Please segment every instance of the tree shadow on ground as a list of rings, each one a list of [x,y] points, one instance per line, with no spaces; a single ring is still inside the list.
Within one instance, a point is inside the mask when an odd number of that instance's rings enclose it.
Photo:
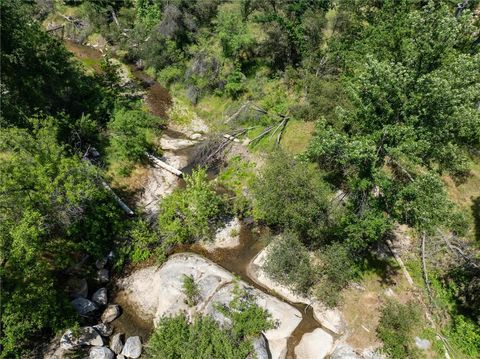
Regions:
[[[360,267],[362,273],[374,273],[379,279],[380,284],[387,286],[391,286],[397,284],[395,279],[400,269],[399,265],[396,262],[392,254],[386,245],[380,242],[377,247],[370,251],[365,257]]]

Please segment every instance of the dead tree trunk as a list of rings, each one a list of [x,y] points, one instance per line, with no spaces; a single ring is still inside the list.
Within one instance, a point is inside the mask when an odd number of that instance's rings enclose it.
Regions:
[[[120,198],[107,183],[103,180],[101,182],[103,187],[108,190],[114,199],[121,208],[129,215],[134,215],[134,213]]]
[[[162,168],[166,170],[179,177],[182,177],[183,175],[182,171],[179,170],[168,164],[156,157],[148,153],[145,153],[149,160],[152,161],[154,165]]]

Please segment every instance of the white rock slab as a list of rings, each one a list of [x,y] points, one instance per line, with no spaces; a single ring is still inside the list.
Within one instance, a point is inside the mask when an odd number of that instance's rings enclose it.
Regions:
[[[196,142],[191,140],[178,138],[180,139],[171,138],[165,135],[160,139],[160,147],[164,150],[169,150],[174,151],[179,150],[193,146]]]
[[[189,316],[195,313],[210,314],[222,324],[228,325],[228,321],[222,321],[222,315],[215,308],[214,303],[227,304],[232,297],[235,279],[231,273],[207,259],[195,254],[187,253],[172,255],[169,260],[160,267],[148,267],[137,271],[118,283],[120,290],[119,294],[134,308],[138,310],[137,314],[145,320],[152,320],[156,324],[163,316],[185,311]],[[277,327],[266,332],[265,336],[268,341],[272,359],[279,359],[284,358],[287,350],[287,340],[302,319],[302,314],[294,307],[274,297],[248,286],[245,282],[239,281],[238,284],[250,291],[259,306],[268,310],[272,314],[272,319],[278,323]],[[183,291],[183,280],[185,275],[193,277],[199,287],[200,297],[196,306],[191,309],[186,303],[186,297]]]
[[[226,223],[224,227],[218,229],[213,240],[211,241],[202,241],[201,244],[207,251],[212,252],[217,249],[223,249],[234,248],[240,245],[240,237],[241,223],[238,218],[233,218],[232,220]]]
[[[332,352],[334,342],[333,337],[325,331],[317,327],[313,332],[304,334],[299,344],[295,348],[295,354],[297,359],[322,359]]]
[[[300,303],[309,304],[312,308],[315,319],[324,327],[339,335],[343,334],[346,329],[346,323],[340,311],[335,308],[327,308],[324,304],[317,300],[304,297],[294,293],[292,290],[272,280],[262,269],[267,256],[269,246],[268,246],[260,252],[259,252],[249,265],[248,270],[249,276],[258,283],[263,286],[272,290],[282,297],[293,303]]]

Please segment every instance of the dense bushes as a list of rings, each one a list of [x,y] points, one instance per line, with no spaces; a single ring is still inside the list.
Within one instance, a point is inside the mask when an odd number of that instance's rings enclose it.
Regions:
[[[68,115],[69,121],[66,125],[74,127],[75,121],[81,117],[83,113],[88,114],[95,118],[96,123],[105,124],[108,120],[113,107],[114,100],[95,78],[84,74],[79,66],[75,64],[61,42],[45,33],[38,22],[31,17],[30,7],[20,1],[8,0],[1,3],[1,39],[2,47],[1,56],[2,88],[2,106],[0,120],[0,126],[28,126],[28,118],[38,112],[56,116],[62,113]],[[61,139],[66,142],[66,138]]]
[[[150,357],[170,359],[176,358],[195,359],[203,358],[208,359],[233,359],[244,358],[254,351],[251,341],[263,331],[273,327],[269,313],[258,306],[245,292],[238,289],[233,299],[227,307],[221,309],[232,321],[232,326],[223,328],[209,316],[197,316],[193,318],[193,322],[191,324],[183,313],[173,317],[164,317],[158,324],[147,346],[147,352]]]
[[[160,135],[162,122],[159,118],[140,110],[132,110],[118,109],[115,113],[111,121],[109,122],[108,127],[110,134],[110,142],[109,155],[111,161],[120,161],[122,164],[122,174],[128,174],[133,164],[145,157],[145,152],[157,152],[154,143],[154,138]]]
[[[269,247],[267,258],[263,268],[270,277],[277,282],[288,287],[301,294],[307,294],[312,285],[316,279],[310,260],[309,253],[300,240],[293,234],[289,233],[285,233],[279,239],[274,241]]]
[[[299,294],[306,296],[313,295],[329,307],[335,307],[341,299],[341,292],[356,275],[358,267],[348,247],[343,244],[335,243],[323,246],[317,252],[310,254],[300,240],[294,234],[286,232],[272,242],[268,248],[267,256],[263,268],[270,278],[276,282],[289,288]]]
[[[318,172],[313,168],[304,163],[293,160],[287,154],[279,152],[272,156],[262,170],[257,180],[252,187],[254,198],[254,214],[257,219],[264,220],[267,224],[280,226],[296,233],[303,243],[309,246],[315,246],[325,241],[329,229],[335,222],[335,212],[330,199],[331,194],[328,186],[322,179]]]
[[[208,179],[205,169],[200,169],[185,177],[186,187],[184,190],[175,190],[172,194],[165,198],[161,204],[158,220],[158,224],[161,234],[164,238],[165,244],[186,243],[198,240],[207,240],[212,239],[214,233],[224,213],[225,206],[221,198],[217,195]]]
[[[414,303],[403,304],[393,301],[389,301],[383,306],[377,332],[379,337],[383,342],[385,351],[392,359],[413,358],[420,356],[418,350],[415,346],[413,337],[418,325],[420,321],[420,314]]]
[[[77,157],[69,155],[65,148],[57,143],[57,131],[52,118],[31,120],[30,126],[34,128],[33,132],[15,128],[0,130],[0,176],[2,180],[0,186],[0,204],[2,208],[0,237],[2,245],[2,335],[1,342],[4,356],[20,356],[28,349],[33,349],[32,341],[46,335],[51,335],[71,322],[74,317],[66,296],[62,291],[63,284],[59,274],[74,263],[78,253],[87,253],[95,257],[106,251],[110,242],[121,231],[120,212],[99,183],[97,170]]]

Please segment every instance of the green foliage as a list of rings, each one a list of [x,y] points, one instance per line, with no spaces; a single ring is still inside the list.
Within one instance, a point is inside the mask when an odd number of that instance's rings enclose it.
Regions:
[[[393,301],[389,301],[383,306],[377,332],[378,336],[383,342],[385,352],[393,359],[399,359],[407,357],[414,358],[419,356],[418,350],[415,346],[413,339],[414,333],[420,321],[420,314],[414,303],[403,304]]]
[[[440,226],[459,231],[463,222],[448,201],[438,174],[448,172],[459,179],[468,172],[470,149],[479,147],[480,113],[474,110],[478,100],[478,81],[472,80],[480,75],[478,54],[470,52],[465,45],[470,40],[473,21],[469,13],[459,21],[445,4],[434,5],[432,1],[422,7],[413,1],[389,1],[379,4],[372,2],[370,7],[359,8],[346,1],[341,7],[349,14],[348,29],[333,43],[333,53],[345,59],[346,75],[344,81],[349,97],[349,108],[339,109],[337,117],[319,121],[316,133],[305,155],[330,171],[338,184],[349,193],[349,206],[352,214],[346,221],[359,224],[347,229],[347,233],[355,234],[357,228],[366,226],[368,241],[381,238],[390,221],[394,219],[414,226],[419,230],[431,232]],[[465,72],[465,77],[453,75]]]
[[[109,154],[112,159],[123,161],[127,163],[124,173],[128,173],[130,169],[128,165],[145,157],[145,152],[154,151],[152,137],[153,133],[158,136],[160,133],[160,127],[163,122],[157,117],[148,114],[140,110],[130,110],[120,109],[115,112],[113,119],[110,122],[108,126],[110,133],[110,145]]]
[[[160,320],[147,346],[148,357],[171,359],[176,358],[195,359],[199,358],[210,359],[231,359],[244,358],[254,351],[250,340],[265,330],[272,328],[273,324],[269,318],[269,313],[258,306],[248,295],[237,288],[234,298],[226,308],[220,308],[224,314],[229,316],[232,321],[231,327],[223,328],[208,316],[197,316],[193,318],[193,322],[189,323],[184,313],[173,317],[165,317]]]
[[[144,25],[147,30],[152,30],[153,26],[157,24],[161,17],[161,13],[160,8],[158,4],[149,0],[141,0],[136,2],[135,7],[137,20]]]
[[[130,256],[133,263],[141,262],[147,260],[152,254],[152,252],[156,252],[159,242],[158,235],[145,220],[139,220],[131,223],[131,227],[129,231],[129,235],[131,239],[132,245],[132,250]]]
[[[319,260],[320,264],[315,268],[315,272],[318,273],[318,281],[315,285],[315,293],[318,299],[330,307],[335,307],[338,303],[341,297],[341,292],[355,276],[357,268],[355,261],[349,248],[345,244],[333,243],[319,250]]]
[[[480,330],[478,324],[474,322],[468,318],[462,315],[458,315],[453,318],[451,326],[447,332],[448,337],[454,344],[458,348],[467,356],[473,358],[480,356]]]
[[[67,114],[71,119],[70,127],[84,113],[92,115],[98,124],[105,124],[113,108],[114,100],[110,95],[100,84],[97,78],[84,75],[80,67],[73,61],[61,42],[49,36],[43,31],[39,22],[31,18],[30,7],[22,2],[15,0],[7,0],[1,2],[1,37],[2,49],[1,53],[2,97],[2,105],[0,123],[1,127],[14,125],[24,127],[28,126],[28,118],[40,111],[46,114],[57,115],[61,113]]]
[[[222,169],[217,178],[219,184],[235,194],[233,206],[233,211],[237,216],[244,217],[248,216],[251,212],[251,204],[249,199],[246,194],[248,188],[251,184],[255,177],[253,170],[254,164],[244,161],[239,155],[229,159],[228,166]]]
[[[199,169],[194,171],[190,176],[185,176],[186,188],[183,190],[176,190],[162,201],[159,213],[158,223],[161,232],[167,244],[178,243],[185,243],[200,240],[210,240],[220,222],[224,205],[222,199],[217,195],[208,179],[205,169]]]
[[[241,72],[239,68],[235,68],[228,76],[227,78],[227,82],[225,85],[225,90],[228,95],[234,99],[238,97],[245,89],[245,84],[244,86],[245,79],[245,75]]]
[[[308,251],[299,239],[294,234],[286,232],[269,246],[268,254],[263,268],[270,278],[279,283],[286,286],[303,295],[308,294],[310,288],[316,280],[315,273],[310,262],[310,257]]]
[[[437,176],[429,174],[418,177],[399,192],[393,210],[398,217],[403,222],[432,234],[441,227],[454,228],[460,228],[465,226],[455,225],[455,221],[458,217],[453,205],[447,198],[446,192],[443,184]]]
[[[183,282],[183,291],[187,298],[187,304],[190,306],[195,306],[197,303],[200,293],[198,286],[193,277],[194,276],[190,276],[184,275]]]
[[[218,306],[217,309],[228,318],[232,321],[231,333],[233,337],[239,340],[246,338],[251,339],[268,329],[274,328],[275,324],[271,319],[270,313],[266,310],[260,307],[259,307],[251,293],[249,293],[247,289],[242,288],[237,282],[233,289],[233,297],[228,306]]]
[[[241,17],[238,11],[234,11],[230,6],[221,8],[216,19],[217,22],[216,29],[220,43],[221,44],[224,56],[240,63],[243,63],[247,61],[250,55],[249,53],[254,44],[254,40],[248,29],[247,24]]]
[[[149,341],[147,348],[147,354],[152,358],[159,358],[172,359],[176,358],[193,359],[234,359],[246,357],[252,351],[252,347],[250,343],[246,341],[237,342],[228,331],[222,329],[214,320],[207,316],[203,317],[195,317],[191,325],[184,314],[180,314],[175,317],[168,317],[161,319]]]
[[[315,170],[304,163],[295,161],[286,154],[282,153],[277,153],[270,158],[268,162],[263,168],[257,180],[252,187],[254,198],[254,214],[257,219],[263,220],[272,225],[279,225],[296,233],[303,242],[309,245],[314,245],[325,240],[325,236],[329,229],[334,224],[335,215],[329,198],[330,192],[328,187]]]
[[[76,157],[71,157],[64,147],[57,143],[57,128],[52,124],[58,121],[51,118],[30,120],[29,126],[33,128],[32,132],[19,128],[1,129],[0,134],[0,174],[2,180],[0,187],[0,204],[2,208],[0,237],[2,245],[1,269],[2,287],[2,343],[4,357],[20,357],[33,347],[32,341],[46,335],[50,335],[72,323],[73,317],[70,306],[62,290],[62,280],[57,274],[75,263],[75,256],[79,253],[87,253],[95,257],[106,250],[109,243],[121,230],[120,213],[98,182],[98,171]]]

